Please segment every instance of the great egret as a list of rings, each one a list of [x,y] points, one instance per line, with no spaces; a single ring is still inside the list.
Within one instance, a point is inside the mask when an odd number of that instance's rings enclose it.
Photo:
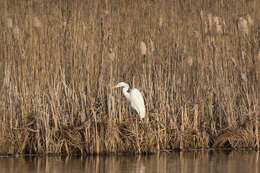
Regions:
[[[123,82],[119,82],[118,84],[112,87],[113,88],[123,87],[123,94],[127,99],[130,103],[130,106],[136,110],[139,115],[141,119],[145,117],[145,109],[144,100],[142,95],[138,89],[134,88],[133,88],[129,90],[131,91],[127,92],[129,89],[129,85],[127,83]]]

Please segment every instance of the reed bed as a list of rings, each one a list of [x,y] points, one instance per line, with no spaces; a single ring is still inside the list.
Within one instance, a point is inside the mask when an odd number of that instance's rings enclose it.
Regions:
[[[183,149],[219,147],[242,148],[259,148],[259,99],[260,83],[259,79],[260,61],[260,4],[258,0],[218,1],[203,0],[193,1],[165,1],[161,2],[151,1],[111,1],[105,0],[101,1],[40,1],[5,0],[0,2],[0,84],[1,89],[0,106],[0,154],[29,153],[41,153],[91,154],[128,152],[135,153],[145,153]],[[119,90],[111,90],[111,86],[121,81],[127,82],[133,87],[140,89],[144,96],[147,111],[146,118],[141,121],[137,115],[129,106]]]

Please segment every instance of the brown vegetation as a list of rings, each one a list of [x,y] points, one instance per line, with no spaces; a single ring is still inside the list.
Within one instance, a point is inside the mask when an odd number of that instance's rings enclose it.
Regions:
[[[0,105],[0,153],[71,153],[153,152],[164,150],[216,147],[248,147],[259,148],[259,98],[260,84],[259,80],[260,58],[260,4],[258,0],[205,1],[130,1],[126,0],[118,1],[35,1],[5,0],[0,2],[0,83],[1,90]],[[138,116],[128,105],[119,90],[111,90],[111,86],[120,81],[124,81],[141,90],[145,98],[147,114],[145,121],[139,121]]]

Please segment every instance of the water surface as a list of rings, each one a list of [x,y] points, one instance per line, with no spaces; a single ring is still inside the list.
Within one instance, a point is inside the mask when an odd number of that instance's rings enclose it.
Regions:
[[[89,173],[164,173],[172,173],[176,172],[181,173],[220,173],[224,172],[233,173],[246,173],[244,172],[257,173],[260,171],[259,160],[259,151],[194,151],[192,152],[180,152],[164,153],[144,156],[136,155],[125,155],[117,156],[113,155],[107,156],[98,156],[76,157],[32,157],[0,157],[0,172],[3,173],[74,173],[80,173],[84,172]]]

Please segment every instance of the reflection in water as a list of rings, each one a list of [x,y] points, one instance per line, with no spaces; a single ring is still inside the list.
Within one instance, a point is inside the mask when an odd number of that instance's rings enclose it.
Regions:
[[[136,156],[132,155],[114,156],[89,156],[84,158],[76,157],[10,157],[0,157],[0,172],[7,173],[24,173],[22,172],[31,173],[79,173],[83,172],[100,173],[122,173],[120,172],[129,173],[168,173],[172,172],[185,173],[211,173],[220,172],[235,173],[244,172],[257,173],[260,171],[259,167],[259,152],[255,151],[205,151],[194,151],[192,152],[175,152],[167,154],[165,153],[154,155],[142,156],[138,155]]]

